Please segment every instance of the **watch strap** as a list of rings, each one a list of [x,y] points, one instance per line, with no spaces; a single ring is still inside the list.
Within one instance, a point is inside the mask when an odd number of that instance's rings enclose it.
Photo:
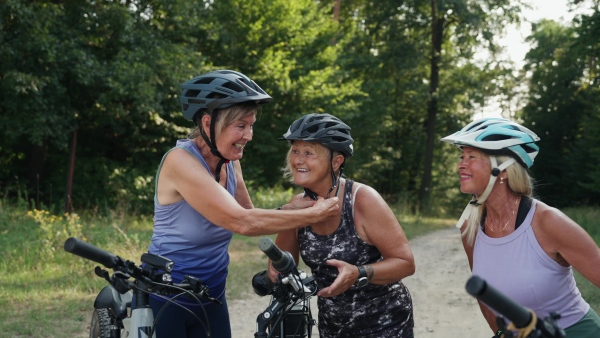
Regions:
[[[363,265],[359,265],[361,266],[357,266],[359,273],[359,277],[358,277],[359,279],[363,277],[367,277],[367,272]]]

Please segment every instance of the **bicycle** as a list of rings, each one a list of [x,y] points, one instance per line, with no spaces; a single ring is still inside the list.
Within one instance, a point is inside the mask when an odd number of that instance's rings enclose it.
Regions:
[[[64,250],[68,252],[100,264],[113,271],[113,275],[96,265],[95,274],[105,279],[110,285],[103,288],[95,299],[90,332],[90,338],[118,338],[125,337],[144,338],[151,337],[156,338],[155,327],[164,309],[170,304],[181,307],[190,312],[192,311],[172,301],[182,296],[187,295],[196,301],[202,306],[200,299],[204,299],[220,304],[218,300],[210,297],[208,287],[199,279],[186,275],[181,283],[173,283],[170,274],[174,264],[173,260],[157,255],[145,253],[141,256],[142,265],[138,266],[132,261],[124,259],[77,238],[71,237],[64,242]],[[168,301],[155,317],[149,305],[150,293]],[[207,337],[211,337],[209,324],[206,318],[203,322],[200,317],[194,315],[203,325],[207,333]],[[131,307],[134,293],[135,295],[135,307]]]
[[[466,288],[467,292],[487,305],[511,321],[508,326],[501,316],[496,317],[496,321],[501,332],[491,338],[505,338],[517,337],[530,338],[564,338],[566,335],[564,329],[559,326],[556,320],[561,316],[557,313],[552,313],[546,318],[542,319],[537,317],[533,311],[527,308],[522,306],[496,289],[481,278],[477,276],[471,276],[466,284]],[[518,331],[516,335],[510,331]]]
[[[298,338],[311,337],[312,328],[315,324],[310,307],[310,298],[317,292],[317,285],[314,276],[308,276],[305,272],[298,270],[290,253],[281,251],[270,238],[266,237],[259,241],[259,248],[271,259],[273,267],[279,272],[277,283],[273,283],[269,278],[266,270],[253,275],[252,284],[254,292],[261,297],[271,295],[271,300],[267,307],[257,318],[257,328],[254,338]]]

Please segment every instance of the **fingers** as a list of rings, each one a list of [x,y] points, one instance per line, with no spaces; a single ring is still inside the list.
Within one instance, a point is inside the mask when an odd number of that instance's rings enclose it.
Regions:
[[[327,297],[331,297],[336,296],[344,292],[350,288],[354,283],[356,277],[353,270],[355,270],[355,266],[339,260],[332,259],[325,262],[329,265],[337,268],[339,273],[338,276],[330,286],[322,289],[318,292],[317,296]]]

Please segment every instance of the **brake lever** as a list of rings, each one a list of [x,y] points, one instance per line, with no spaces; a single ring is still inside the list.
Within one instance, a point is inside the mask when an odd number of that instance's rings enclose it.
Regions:
[[[206,285],[199,279],[193,276],[185,275],[182,283],[190,284],[191,290],[194,294],[198,295],[202,298],[206,299],[217,305],[221,306],[222,302],[215,298],[209,295],[209,287]]]

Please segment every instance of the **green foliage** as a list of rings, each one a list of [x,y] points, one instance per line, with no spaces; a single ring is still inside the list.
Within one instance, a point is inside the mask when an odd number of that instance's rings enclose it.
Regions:
[[[68,237],[74,237],[86,240],[82,233],[83,226],[79,221],[79,216],[76,214],[66,214],[63,216],[55,216],[44,210],[34,210],[28,212],[27,215],[35,220],[35,222],[39,224],[39,228],[41,231],[41,243],[38,247],[41,258],[46,259],[54,259],[57,252],[63,252],[63,246]]]
[[[287,203],[295,194],[292,188],[288,188],[286,189],[280,186],[278,186],[271,188],[263,188],[259,186],[258,187],[250,189],[251,200],[252,200],[255,207],[258,208],[272,209],[280,206]]]
[[[600,141],[598,130],[600,121],[598,93],[600,89],[597,62],[600,55],[600,46],[597,40],[597,33],[600,28],[600,13],[596,5],[590,15],[579,16],[571,27],[550,21],[542,21],[533,27],[533,33],[528,39],[536,45],[527,55],[526,70],[531,73],[529,89],[530,97],[522,116],[525,124],[540,136],[540,152],[532,169],[538,183],[538,193],[542,199],[553,205],[560,207],[576,205],[595,205],[600,197],[600,183],[597,165],[593,165],[600,157]]]
[[[231,0],[192,2],[180,0],[153,0],[134,3],[97,1],[60,2],[7,0],[0,4],[0,113],[0,187],[14,200],[25,197],[30,206],[64,212],[72,149],[74,153],[73,183],[70,197],[74,210],[110,213],[113,209],[142,214],[151,214],[155,171],[164,153],[187,134],[192,124],[182,118],[178,100],[181,82],[215,68],[235,69],[248,75],[275,98],[272,103],[264,106],[242,164],[250,188],[287,186],[279,172],[288,143],[277,141],[292,121],[307,112],[330,112],[351,125],[356,153],[345,168],[347,176],[373,186],[391,201],[404,203],[415,212],[439,215],[458,213],[465,199],[458,191],[454,174],[455,152],[437,140],[464,125],[495,96],[506,108],[515,97],[520,80],[509,64],[497,58],[496,38],[508,23],[519,23],[522,0],[363,1],[342,1],[339,17],[332,18],[331,3],[308,0],[239,1]],[[598,153],[597,55],[598,11],[577,18],[572,27],[556,28],[541,22],[535,28],[536,48],[530,54],[531,100],[523,115],[524,122],[542,135],[542,151],[533,173],[540,177],[540,195],[551,203],[587,204],[597,199],[600,173],[592,164]],[[551,158],[558,154],[566,160],[587,163],[570,171]],[[432,26],[439,22],[440,53],[433,54]],[[416,198],[431,179],[429,201],[421,202]],[[475,59],[475,50],[487,48],[491,56],[483,61]],[[574,196],[551,201],[568,187]],[[427,116],[434,102],[435,114]],[[434,123],[433,133],[426,128]]]

